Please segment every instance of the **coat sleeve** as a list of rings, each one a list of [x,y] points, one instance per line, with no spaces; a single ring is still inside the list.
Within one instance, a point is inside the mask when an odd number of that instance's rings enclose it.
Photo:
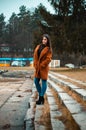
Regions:
[[[35,69],[36,67],[36,58],[34,53],[34,58],[33,65]]]
[[[37,55],[37,50],[39,46],[37,44],[37,46],[34,51],[33,58],[34,58],[33,65],[36,70],[37,67],[37,60],[38,62]]]
[[[41,67],[45,67],[51,62],[52,56],[52,51],[50,50],[44,59],[41,63],[41,65],[40,63]]]
[[[34,60],[33,61],[33,66],[36,67],[36,48],[35,48],[33,56]]]
[[[35,67],[36,67],[36,63],[34,58],[33,65]]]

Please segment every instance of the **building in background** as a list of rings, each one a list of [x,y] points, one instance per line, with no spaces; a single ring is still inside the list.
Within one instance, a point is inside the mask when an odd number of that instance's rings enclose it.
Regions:
[[[57,67],[60,67],[60,60],[51,60],[50,64],[48,65],[51,67],[55,67],[53,68]]]

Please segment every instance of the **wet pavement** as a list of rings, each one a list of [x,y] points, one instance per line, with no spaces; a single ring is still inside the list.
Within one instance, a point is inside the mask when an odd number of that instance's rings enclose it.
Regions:
[[[20,72],[21,71],[8,72],[3,74],[3,78],[1,74],[0,79],[0,130],[5,130],[3,129],[10,130],[24,130],[24,120],[26,112],[27,112],[29,99],[32,93],[33,79],[32,81],[30,77],[33,72],[30,69],[29,72],[22,71]]]

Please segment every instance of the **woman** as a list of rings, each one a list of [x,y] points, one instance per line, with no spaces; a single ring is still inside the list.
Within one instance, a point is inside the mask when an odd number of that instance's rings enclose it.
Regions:
[[[37,90],[39,94],[39,98],[37,102],[36,100],[36,104],[44,104],[44,95],[46,91],[47,87],[47,82],[48,74],[49,66],[48,66],[51,60],[52,56],[52,52],[50,39],[48,34],[44,34],[42,38],[42,42],[39,46],[38,44],[34,52],[34,62],[35,72],[35,76],[34,80]],[[41,86],[40,83],[40,78],[42,82],[41,81]]]

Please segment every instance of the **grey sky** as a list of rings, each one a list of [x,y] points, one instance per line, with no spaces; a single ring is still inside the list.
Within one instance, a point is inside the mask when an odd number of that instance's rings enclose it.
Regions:
[[[47,9],[47,10],[51,12],[51,13],[55,13],[54,12],[53,8],[47,0],[0,0],[0,14],[3,13],[4,13],[5,17],[6,17],[5,20],[6,21],[9,19],[12,14],[12,12],[15,12],[17,15],[19,11],[19,7],[23,5],[25,5],[27,9],[29,9],[33,7],[33,8],[37,7],[41,2]]]

